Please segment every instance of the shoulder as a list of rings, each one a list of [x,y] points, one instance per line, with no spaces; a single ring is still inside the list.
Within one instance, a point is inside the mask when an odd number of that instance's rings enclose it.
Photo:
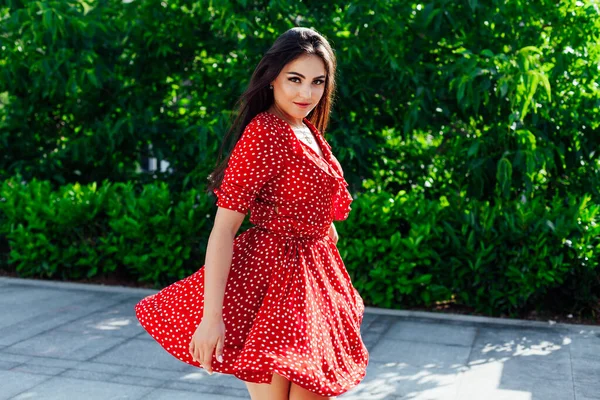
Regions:
[[[257,140],[264,139],[277,145],[284,145],[287,139],[288,133],[285,126],[274,116],[267,112],[261,112],[251,119],[244,129],[242,136],[252,140]]]
[[[281,135],[286,132],[285,126],[281,124],[276,117],[269,113],[265,111],[260,113],[253,117],[244,130],[265,132],[266,135],[274,135],[278,134]]]
[[[283,154],[289,148],[286,133],[277,123],[262,112],[251,119],[249,123],[244,128],[241,136],[235,146],[233,152],[234,157],[239,156],[242,154],[251,153],[261,155],[276,153]]]

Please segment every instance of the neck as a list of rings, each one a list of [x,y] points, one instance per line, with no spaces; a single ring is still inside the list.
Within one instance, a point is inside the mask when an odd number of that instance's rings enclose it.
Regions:
[[[284,112],[278,107],[275,104],[270,107],[268,111],[276,115],[284,120],[294,128],[304,127],[303,126],[303,119],[295,118]]]

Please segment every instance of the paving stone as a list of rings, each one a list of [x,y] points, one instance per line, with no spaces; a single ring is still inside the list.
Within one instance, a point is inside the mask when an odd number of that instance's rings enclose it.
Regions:
[[[361,334],[366,332],[366,331],[371,324],[372,323],[376,320],[378,316],[374,314],[365,314],[364,313],[362,322],[360,328]]]
[[[21,372],[40,375],[47,375],[52,376],[57,375],[61,373],[66,370],[66,368],[50,366],[45,366],[29,364],[20,364],[20,365],[12,369],[12,371]]]
[[[75,365],[71,368],[78,370],[87,371],[101,372],[111,374],[116,374],[121,373],[125,371],[129,371],[130,367],[125,366],[121,365],[102,363],[90,361],[77,361]]]
[[[42,316],[59,309],[68,308],[75,304],[83,304],[94,300],[98,295],[94,293],[63,291],[54,289],[40,288],[24,286],[18,286],[16,290],[4,290],[0,291],[0,310],[10,310],[10,313],[2,313],[0,320],[0,328],[4,328],[19,322],[30,319],[37,316]]]
[[[197,392],[190,392],[175,390],[163,389],[159,389],[150,393],[146,398],[146,400],[200,400]],[[242,397],[235,397],[219,395],[209,394],[202,394],[201,400],[238,400]],[[242,398],[250,398],[249,394],[248,396]]]
[[[8,353],[0,352],[0,361],[4,361],[22,363],[26,362],[32,359],[34,357],[24,355],[12,354]]]
[[[0,400],[7,400],[20,393],[33,387],[46,380],[51,379],[50,377],[43,375],[37,375],[14,371],[4,371],[0,370],[0,382],[2,383],[0,393]]]
[[[124,366],[120,366],[118,367],[123,368],[123,372],[131,376],[163,380],[176,380],[186,376],[187,372],[161,369],[146,367]]]
[[[514,375],[508,377],[505,373],[505,365],[499,361],[494,361],[475,365],[461,374],[459,390],[456,399],[517,400],[575,400],[572,382],[570,378],[552,377],[548,379],[534,379],[525,375],[521,377]]]
[[[82,334],[99,333],[107,336],[130,337],[134,337],[140,335],[145,332],[135,315],[134,307],[132,302],[121,303],[114,305],[93,313],[87,317],[78,320],[71,323],[65,324],[58,328],[58,330]],[[151,337],[146,332],[146,336]]]
[[[184,369],[182,375],[176,379],[169,381],[172,382],[179,381],[177,382],[197,383],[205,385],[224,386],[238,389],[247,390],[246,385],[243,381],[231,374],[217,373],[210,375],[204,370],[193,366],[188,366],[188,368]]]
[[[365,332],[376,333],[383,333],[389,329],[397,320],[398,322],[398,317],[394,317],[378,315],[375,319],[371,322]]]
[[[362,338],[363,342],[369,351],[371,351],[377,344],[381,339],[382,335],[379,333],[375,333],[367,332],[366,334],[362,335]]]
[[[230,387],[204,384],[185,382],[175,381],[173,382],[166,382],[164,386],[165,389],[174,389],[187,391],[191,392],[202,393],[202,396],[209,395],[218,395],[223,397],[228,396],[235,397],[250,398],[247,389],[232,388]]]
[[[115,383],[88,380],[84,381],[77,379],[58,376],[50,379],[31,389],[25,391],[14,398],[14,400],[28,400],[32,399],[47,400],[82,399],[89,400],[130,400],[145,399],[146,395],[154,389],[148,387],[127,385]]]
[[[61,359],[56,358],[38,357],[30,357],[25,363],[33,365],[42,366],[61,367],[66,369],[75,367],[79,363],[78,361]]]
[[[600,334],[587,331],[584,332],[576,333],[570,336],[571,342],[569,345],[570,351],[573,358],[583,358],[592,360],[600,363]]]
[[[184,369],[190,365],[177,359],[161,347],[157,342],[136,339],[132,339],[93,359],[92,361],[103,362],[113,364],[143,367],[148,367],[162,369],[179,371]]]
[[[415,341],[429,343],[445,344],[463,346],[472,346],[477,329],[473,327],[468,327],[436,321],[424,322],[405,320],[395,321],[383,337],[387,339]]]
[[[460,373],[464,367],[448,368],[439,368],[417,367],[402,363],[388,362],[390,363],[370,362],[367,368],[367,375],[359,385],[339,397],[342,400],[385,399],[422,399],[455,400],[458,388]]]
[[[536,379],[547,379],[552,376],[558,379],[570,379],[572,370],[571,359],[568,348],[552,345],[548,346],[544,344],[539,345],[531,343],[526,347],[519,344],[505,344],[495,345],[489,344],[483,347],[478,346],[473,348],[469,360],[468,366],[474,366],[486,363],[496,362],[500,362],[503,367],[503,377],[508,380],[525,378]]]
[[[91,335],[79,335],[67,332],[52,331],[18,343],[5,349],[4,352],[43,357],[50,357],[75,360],[85,360],[97,355],[124,341],[124,338],[109,337],[97,334]]]
[[[30,307],[42,313],[41,314],[31,316],[26,314],[28,317],[16,323],[0,328],[0,344],[10,346],[33,337],[40,334],[44,334],[50,330],[71,322],[101,309],[104,309],[122,301],[123,295],[110,297],[95,293],[83,298],[66,295],[62,298],[49,300],[43,305],[37,305]],[[11,310],[11,315],[15,314],[19,314],[20,310]]]
[[[155,339],[149,334],[144,330],[142,330],[142,332],[135,336],[135,339],[140,339],[152,341],[155,341]]]
[[[0,360],[0,370],[10,370],[17,366],[21,365],[23,363],[8,361],[4,361]]]
[[[543,329],[535,329],[508,327],[480,327],[472,347],[481,347],[492,346],[498,350],[506,349],[508,351],[512,351],[520,349],[531,349],[535,352],[539,351],[544,352],[548,349],[557,349],[567,345],[571,342],[570,333],[561,330]]]
[[[383,362],[390,362],[394,363],[401,362],[417,367],[434,366],[440,368],[448,368],[461,366],[466,364],[470,353],[470,348],[462,346],[447,345],[383,339],[379,341],[372,351],[370,351],[370,361]]]
[[[164,385],[166,381],[165,380],[148,378],[132,376],[128,375],[115,375],[108,379],[108,381],[117,383],[121,383],[130,385],[134,385],[151,387],[158,388]]]
[[[573,366],[573,380],[578,400],[582,397],[600,399],[600,363],[593,359],[583,358],[572,360]]]
[[[74,378],[79,379],[99,381],[108,381],[117,374],[103,372],[83,370],[70,369],[59,375],[62,377]]]

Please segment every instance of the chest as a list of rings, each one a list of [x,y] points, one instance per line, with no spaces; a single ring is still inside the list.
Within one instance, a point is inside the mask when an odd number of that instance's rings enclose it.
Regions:
[[[324,157],[323,151],[321,149],[317,140],[312,132],[308,128],[300,129],[293,129],[295,135],[298,140],[305,146],[310,148],[313,152],[317,154],[321,157]]]

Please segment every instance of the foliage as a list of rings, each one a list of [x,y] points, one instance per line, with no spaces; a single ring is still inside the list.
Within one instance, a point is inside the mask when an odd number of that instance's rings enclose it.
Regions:
[[[119,269],[127,272],[130,278],[159,286],[187,276],[202,266],[212,217],[209,211],[212,207],[206,196],[193,189],[181,194],[179,202],[172,201],[172,195],[164,183],[145,185],[139,193],[132,184],[103,182],[103,186],[71,184],[65,185],[53,192],[48,181],[33,180],[27,183],[11,180],[5,181],[0,188],[0,215],[5,215],[9,222],[0,227],[0,234],[5,234],[11,245],[10,258],[20,276],[56,277],[62,279],[78,279],[99,276],[109,276]]]
[[[8,0],[0,10],[0,175],[7,204],[0,202],[0,227],[6,231],[12,260],[24,272],[67,277],[125,268],[148,282],[166,282],[182,275],[196,251],[184,234],[207,234],[177,220],[209,197],[198,194],[214,165],[218,144],[229,123],[234,101],[243,90],[255,65],[277,35],[293,26],[313,26],[330,39],[338,57],[338,94],[327,137],[343,166],[357,200],[349,220],[339,225],[343,257],[361,292],[372,306],[399,307],[450,299],[488,313],[513,312],[561,298],[559,307],[596,312],[600,295],[599,249],[596,240],[600,199],[599,158],[600,6],[597,1],[467,1],[433,0],[421,3],[402,0],[377,1],[175,0],[148,2],[51,0],[27,1]],[[60,199],[75,188],[80,206],[62,209],[60,222],[49,210],[49,199]],[[138,172],[143,155],[168,161],[170,169],[147,174]],[[74,272],[79,259],[89,264],[92,272]],[[147,268],[149,260],[157,264],[154,276]],[[167,249],[180,252],[181,257],[168,256]]]

